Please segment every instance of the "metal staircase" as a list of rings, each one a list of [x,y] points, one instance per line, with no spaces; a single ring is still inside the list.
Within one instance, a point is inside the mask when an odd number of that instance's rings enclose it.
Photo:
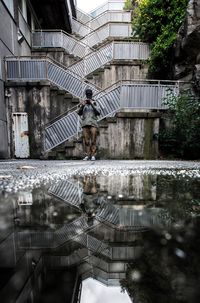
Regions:
[[[161,103],[170,88],[176,94],[178,90],[178,87],[175,82],[168,85],[164,84],[159,81],[142,80],[128,81],[120,81],[105,90],[102,90],[88,81],[52,59],[34,59],[21,57],[19,58],[7,58],[7,81],[36,81],[47,80],[59,87],[69,92],[79,98],[83,98],[86,87],[92,89],[94,95],[94,99],[98,101],[101,109],[101,114],[98,120],[101,120],[120,109],[126,107],[133,108],[164,109],[167,107]],[[80,128],[79,117],[76,110],[67,113],[55,121],[53,121],[45,128],[43,140],[44,144],[43,147],[44,151],[48,151],[64,142],[75,135],[81,130]]]
[[[96,50],[87,46],[87,44],[75,39],[62,31],[37,31],[33,33],[33,48],[61,47],[65,49],[68,53],[83,58],[67,68],[82,77],[84,77],[88,75],[97,69],[107,64],[114,60],[147,60],[149,57],[149,44],[140,42],[128,42],[118,41],[108,42]]]
[[[131,21],[131,14],[130,12],[122,11],[107,11],[102,14],[96,18],[92,19],[92,20],[85,24],[84,24],[73,17],[72,22],[72,30],[73,34],[74,34],[81,38],[85,38],[92,32],[96,31],[99,36],[101,36],[101,31],[102,33],[101,27],[105,28],[105,24],[110,24],[117,23],[118,26],[123,23],[125,25],[129,28]],[[99,39],[99,43],[101,42]]]
[[[9,58],[6,59],[7,81],[36,81],[47,80],[58,87],[67,91],[79,98],[84,98],[84,93],[86,88],[92,89],[95,101],[97,100],[101,109],[101,115],[98,120],[101,120],[108,116],[113,114],[121,108],[163,109],[167,108],[161,103],[170,88],[175,94],[178,90],[176,83],[168,83],[157,81],[144,80],[126,81],[120,81],[109,87],[104,90],[91,83],[84,77],[113,60],[135,60],[146,60],[149,55],[149,48],[148,44],[137,42],[111,42],[103,46],[98,50],[94,51],[90,46],[99,43],[108,37],[115,35],[127,36],[123,29],[123,25],[129,36],[130,32],[129,23],[107,23],[102,25],[103,16],[109,16],[109,22],[112,18],[113,12],[105,11],[106,6],[94,14],[98,17],[88,19],[88,15],[77,14],[87,22],[98,22],[101,26],[98,30],[92,31],[83,40],[78,40],[62,31],[37,31],[33,33],[33,47],[64,47],[68,53],[82,58],[81,60],[72,65],[67,68],[61,64],[49,58],[39,59],[31,57]],[[76,135],[81,131],[79,120],[76,109],[74,108],[49,123],[45,128],[43,135],[43,151],[45,152],[50,150]],[[118,4],[122,5],[124,1],[108,1],[108,6],[118,8]],[[125,14],[121,12],[121,16]]]

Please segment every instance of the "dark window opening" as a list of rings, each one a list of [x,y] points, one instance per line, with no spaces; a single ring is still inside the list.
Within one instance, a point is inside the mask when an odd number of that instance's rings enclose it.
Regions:
[[[31,23],[32,17],[31,12],[28,6],[27,8],[27,22],[30,28],[32,28],[32,24]]]

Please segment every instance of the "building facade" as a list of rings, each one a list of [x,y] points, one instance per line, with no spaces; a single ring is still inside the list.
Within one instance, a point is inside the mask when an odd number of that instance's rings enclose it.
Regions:
[[[58,28],[70,33],[71,31],[71,20],[72,16],[75,16],[75,8],[73,0],[51,1],[46,1],[42,0],[38,1],[24,0],[0,0],[0,29],[1,27],[0,36],[0,158],[8,158],[12,156],[10,147],[12,139],[12,135],[10,133],[10,128],[9,124],[13,121],[9,116],[13,114],[10,102],[12,92],[5,84],[6,74],[6,70],[4,62],[5,57],[11,56],[22,57],[31,55],[31,45],[32,37],[31,35],[32,31],[43,28],[53,29]]]

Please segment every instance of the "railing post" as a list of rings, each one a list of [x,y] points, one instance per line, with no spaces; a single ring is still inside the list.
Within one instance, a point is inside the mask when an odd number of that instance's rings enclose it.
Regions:
[[[48,80],[48,62],[46,58],[45,63],[45,70],[46,76],[46,80]]]
[[[64,35],[62,30],[61,29],[60,36],[60,47],[63,47],[64,45]]]
[[[19,78],[21,78],[21,73],[20,60],[18,56],[18,66]]]
[[[158,90],[157,99],[158,97],[157,104],[157,108],[161,108],[162,104],[161,106],[161,88],[160,79],[158,82]]]
[[[112,43],[112,58],[110,59],[114,60],[115,58],[115,45],[113,40]]]
[[[41,29],[40,34],[40,47],[43,47],[41,46],[45,47],[45,41],[43,41],[42,37],[43,39],[43,33]]]

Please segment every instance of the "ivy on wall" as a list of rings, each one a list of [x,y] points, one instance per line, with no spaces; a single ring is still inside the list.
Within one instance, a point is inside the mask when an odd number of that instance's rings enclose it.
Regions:
[[[186,15],[186,11],[189,0],[126,0],[124,8],[129,10],[132,5],[133,13],[132,24],[133,34],[134,38],[138,38],[151,44],[151,56],[149,62],[149,77],[154,78],[158,78],[162,79],[171,78],[170,72],[172,67],[173,45],[176,39],[178,31],[183,22]]]

